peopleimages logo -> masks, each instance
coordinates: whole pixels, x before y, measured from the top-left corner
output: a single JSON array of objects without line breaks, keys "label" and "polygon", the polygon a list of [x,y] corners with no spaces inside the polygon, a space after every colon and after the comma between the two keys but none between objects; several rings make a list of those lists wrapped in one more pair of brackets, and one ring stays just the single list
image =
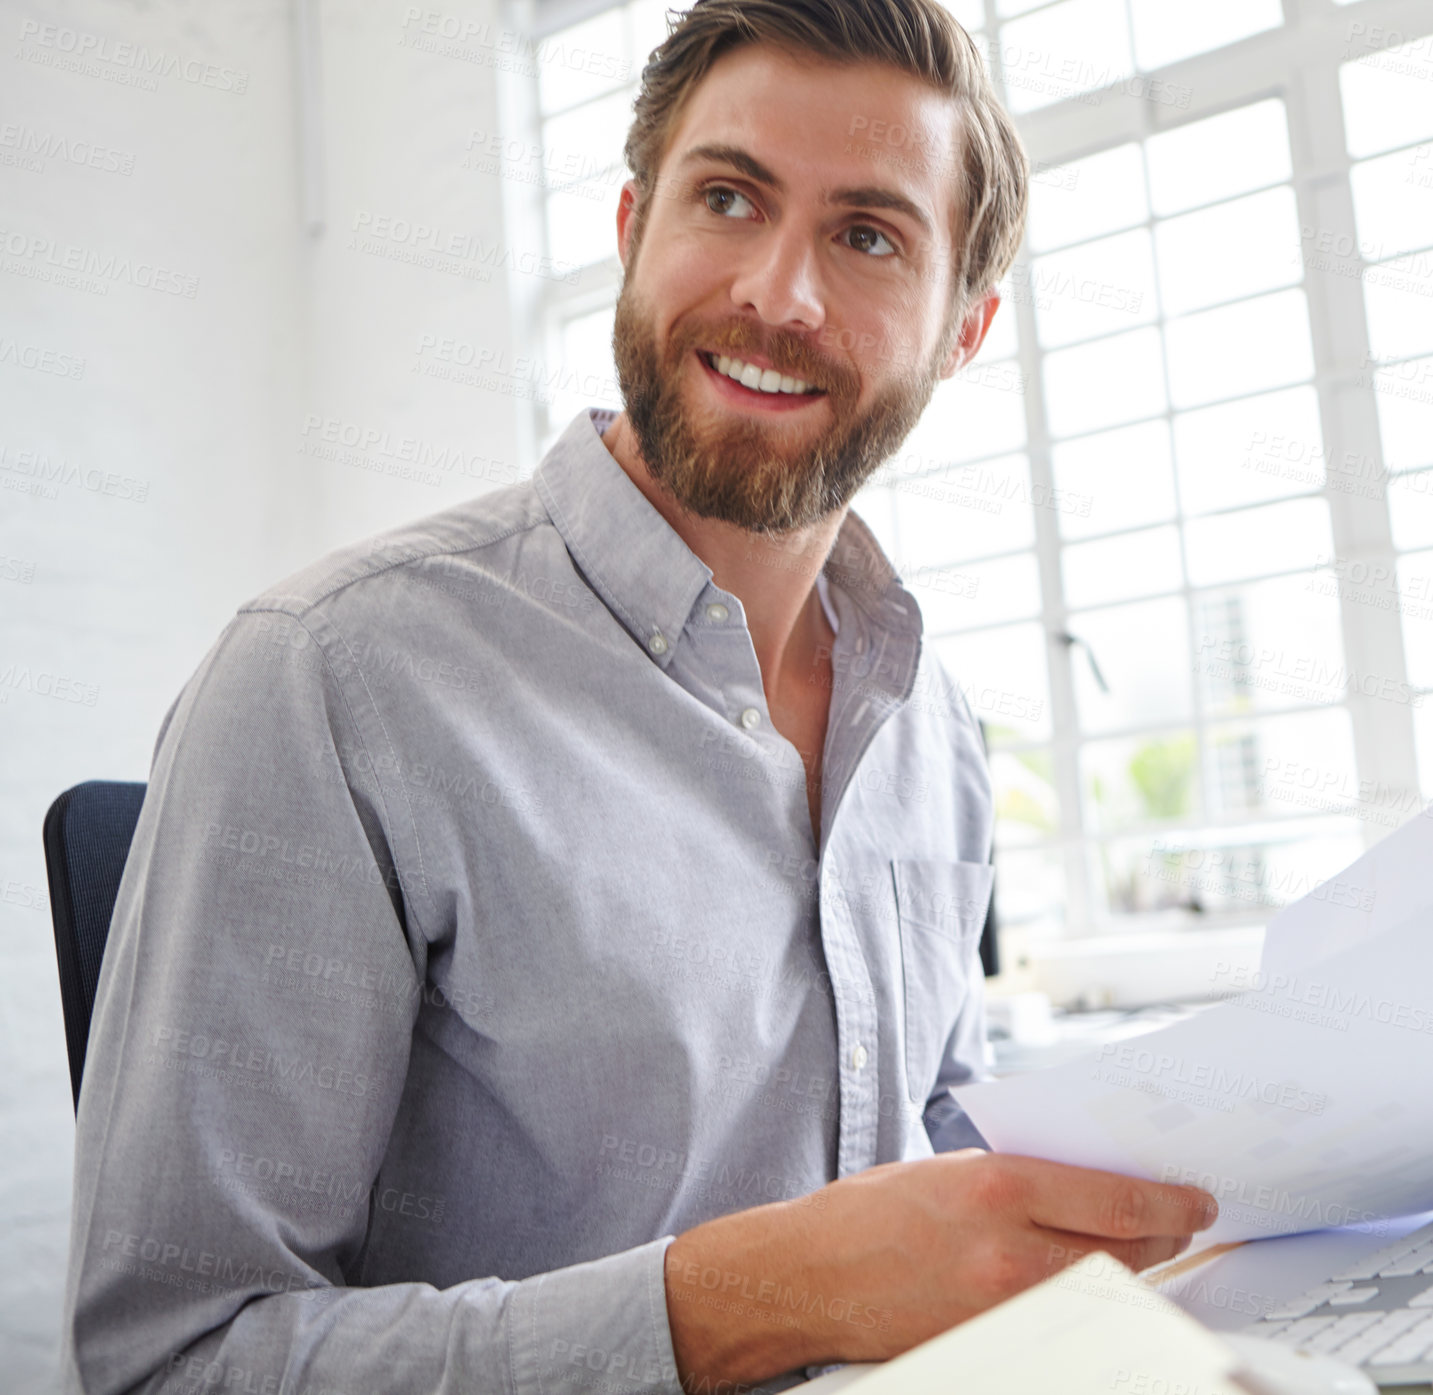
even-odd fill
[{"label": "peopleimages logo", "polygon": [[96,33],[25,19],[20,24],[18,58],[38,64],[132,86],[155,93],[158,77],[176,77],[190,84],[243,95],[248,89],[249,75],[246,70],[236,69],[125,41],[116,42]]},{"label": "peopleimages logo", "polygon": [[1215,995],[1236,1005],[1263,1010],[1263,1004],[1277,1001],[1281,1005],[1307,1006],[1328,1013],[1333,1022],[1361,1019],[1374,1025],[1397,1028],[1423,1034],[1433,1034],[1433,1013],[1426,1006],[1375,996],[1364,990],[1281,972],[1267,973],[1244,964],[1221,963],[1216,964],[1215,979],[1227,981],[1230,986]]},{"label": "peopleimages logo", "polygon": [[1266,1184],[1254,1185],[1246,1179],[1235,1178],[1176,1164],[1165,1164],[1160,1173],[1160,1181],[1201,1188],[1219,1200],[1221,1216],[1229,1217],[1231,1208],[1241,1206],[1263,1214],[1272,1222],[1274,1218],[1285,1216],[1298,1221],[1313,1221],[1325,1229],[1357,1224],[1373,1225],[1375,1237],[1385,1234],[1388,1219],[1373,1212],[1310,1196],[1294,1194],[1286,1188]]},{"label": "peopleimages logo", "polygon": [[1294,1083],[1267,1079],[1241,1068],[1204,1062],[1192,1062],[1172,1053],[1160,1052],[1129,1042],[1112,1042],[1101,1045],[1097,1058],[1132,1074],[1131,1087],[1138,1088],[1174,1084],[1188,1086],[1226,1100],[1249,1101],[1317,1116],[1322,1114],[1327,1104],[1327,1095],[1309,1091]]}]

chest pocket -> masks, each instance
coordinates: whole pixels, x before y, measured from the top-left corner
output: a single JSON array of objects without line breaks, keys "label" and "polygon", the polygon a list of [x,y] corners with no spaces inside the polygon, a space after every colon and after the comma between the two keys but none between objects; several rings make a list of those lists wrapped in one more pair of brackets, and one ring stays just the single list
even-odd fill
[{"label": "chest pocket", "polygon": [[978,948],[993,884],[993,865],[960,861],[895,859],[892,864],[897,903],[903,975],[906,1067],[910,1099],[922,1102],[929,1097],[941,1066],[941,1055],[965,1001],[978,959]]}]

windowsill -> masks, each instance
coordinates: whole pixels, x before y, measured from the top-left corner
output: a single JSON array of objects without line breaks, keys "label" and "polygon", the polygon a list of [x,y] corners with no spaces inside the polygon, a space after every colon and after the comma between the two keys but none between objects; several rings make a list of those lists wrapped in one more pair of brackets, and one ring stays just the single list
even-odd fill
[{"label": "windowsill", "polygon": [[1062,939],[1002,938],[1001,951],[1006,970],[988,981],[989,996],[998,997],[1024,992],[1044,993],[1055,1007],[1077,1010],[1130,1009],[1169,1003],[1210,1001],[1228,988],[1232,971],[1258,966],[1262,950],[1264,921],[1198,926],[1185,922],[1178,928],[1158,928]]},{"label": "windowsill", "polygon": [[1062,1065],[1087,1054],[1108,1043],[1139,1036],[1191,1016],[1213,1003],[1168,1003],[1132,1010],[1105,1010],[1056,1013],[1048,1039],[1033,1043],[1016,1041],[992,1033],[990,1043],[993,1074],[1002,1077]]}]

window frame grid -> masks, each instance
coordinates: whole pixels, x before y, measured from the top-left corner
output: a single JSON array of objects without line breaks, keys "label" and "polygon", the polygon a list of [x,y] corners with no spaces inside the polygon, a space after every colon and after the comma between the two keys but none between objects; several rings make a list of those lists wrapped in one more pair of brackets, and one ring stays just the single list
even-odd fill
[{"label": "window frame grid", "polygon": [[[1198,404],[1199,410],[1308,384],[1316,393],[1325,459],[1371,458],[1382,468],[1373,373],[1426,355],[1370,363],[1363,299],[1363,261],[1353,214],[1350,171],[1357,162],[1346,151],[1338,71],[1344,63],[1380,50],[1366,40],[1359,52],[1348,35],[1353,23],[1410,41],[1433,31],[1426,0],[1363,0],[1344,6],[1330,0],[1283,0],[1284,25],[1160,69],[1135,69],[1191,97],[1179,108],[1108,88],[1055,102],[1015,118],[1033,169],[1055,167],[1131,142],[1138,144],[1148,183],[1146,138],[1275,96],[1284,102],[1290,142],[1291,177],[1159,218],[1151,205],[1145,219],[1114,231],[1147,228],[1156,261],[1154,326],[1162,335],[1170,322],[1160,302],[1154,225],[1290,183],[1300,224],[1350,238],[1359,275],[1333,276],[1311,267],[1309,239],[1301,237],[1301,277],[1287,286],[1242,295],[1187,313],[1196,314],[1298,287],[1306,298],[1313,353],[1312,377]],[[1223,716],[1208,714],[1201,685],[1190,672],[1190,719],[1095,733],[1082,729],[1076,704],[1072,647],[1060,638],[1082,613],[1176,595],[1185,600],[1188,652],[1196,652],[1195,597],[1305,572],[1283,570],[1210,586],[1191,586],[1184,523],[1304,498],[1326,500],[1335,557],[1396,567],[1387,492],[1374,501],[1325,486],[1188,515],[1179,499],[1171,521],[1179,528],[1181,588],[1075,610],[1066,605],[1061,574],[1062,539],[1056,510],[1034,508],[1034,544],[953,564],[963,566],[1034,553],[1040,582],[1039,614],[930,635],[974,634],[1038,621],[1046,632],[1051,734],[1001,743],[1000,754],[1049,752],[1061,822],[1057,834],[1008,845],[1011,853],[1057,852],[1064,871],[1066,939],[1120,930],[1133,918],[1107,910],[1099,865],[1100,846],[1176,831],[1168,823],[1099,832],[1087,826],[1079,758],[1085,745],[1158,732],[1193,731],[1202,813],[1189,834],[1301,824],[1314,831],[1351,815],[1320,812],[1209,817],[1205,795],[1209,730],[1311,712],[1348,711],[1357,777],[1387,789],[1418,788],[1412,707],[1397,707],[1355,690],[1328,704],[1298,704]],[[1023,452],[1006,450],[921,473],[921,477],[1023,453],[1029,462],[1031,490],[1038,496],[1055,498],[1041,350],[1031,298],[1010,296],[1027,421]],[[1407,682],[1400,615],[1360,605],[1340,587],[1339,612],[1344,668]],[[616,254],[583,268],[571,284],[546,284],[537,298],[534,336],[555,361],[565,323],[612,305],[622,273]],[[985,0],[984,42],[997,92],[1004,97],[996,0]],[[531,404],[534,437],[547,442],[560,427],[540,401]],[[1069,544],[1092,542],[1158,526],[1148,523],[1074,539]],[[1175,421],[1165,356],[1166,409],[1138,421]],[[1365,846],[1389,831],[1356,817]],[[542,119],[534,93],[531,106],[540,140]],[[1049,252],[1066,251],[1100,238],[1085,238]],[[618,5],[591,4],[581,17]],[[1020,260],[1041,256],[1022,244]],[[1423,144],[1418,139],[1378,155]],[[614,90],[635,93],[634,81]]]}]

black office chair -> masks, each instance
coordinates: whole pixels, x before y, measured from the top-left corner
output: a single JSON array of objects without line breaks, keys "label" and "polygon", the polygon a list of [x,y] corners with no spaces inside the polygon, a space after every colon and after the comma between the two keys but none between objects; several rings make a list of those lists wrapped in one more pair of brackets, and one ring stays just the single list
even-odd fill
[{"label": "black office chair", "polygon": [[86,781],[64,792],[51,805],[44,820],[43,835],[72,1087],[77,1108],[96,987],[118,889],[146,790],[143,782]]}]

